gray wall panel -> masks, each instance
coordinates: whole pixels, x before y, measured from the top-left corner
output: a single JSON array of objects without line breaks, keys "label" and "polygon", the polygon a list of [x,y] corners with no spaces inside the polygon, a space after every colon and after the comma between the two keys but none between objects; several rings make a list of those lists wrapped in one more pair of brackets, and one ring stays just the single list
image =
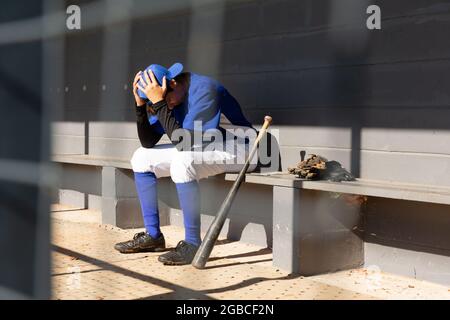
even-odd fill
[{"label": "gray wall panel", "polygon": [[[359,64],[376,64],[438,59],[449,59],[449,44],[444,41],[436,43],[435,38],[427,35],[434,32],[437,37],[444,38],[449,27],[448,15],[444,15],[441,22],[439,17],[428,17],[427,21],[421,16],[413,18],[406,17],[383,22],[383,32],[375,33],[367,33],[368,50],[363,54],[355,55],[351,60],[342,58],[339,54],[337,44],[329,39],[334,36],[328,28],[319,29],[309,28],[300,32],[289,32],[271,35],[261,35],[249,38],[245,37],[236,40],[228,41],[223,44],[224,59],[222,69],[223,73],[250,73],[273,72],[283,70],[287,71],[292,69],[303,70],[329,67],[335,65],[341,66]],[[357,28],[353,26],[343,30],[350,35]],[[265,50],[255,50],[256,46]],[[358,29],[365,20],[357,25]],[[417,41],[418,37],[424,41]],[[347,48],[348,43],[343,42]]]},{"label": "gray wall panel", "polygon": [[137,139],[137,132],[136,123],[134,122],[89,122],[89,136],[92,137],[100,137],[100,138],[104,137],[122,139]]},{"label": "gray wall panel", "polygon": [[351,129],[349,128],[326,127],[304,126],[279,126],[275,125],[271,127],[271,131],[278,130],[279,134],[279,144],[282,146],[322,147],[335,148],[351,148]]},{"label": "gray wall panel", "polygon": [[[361,128],[361,149],[369,151],[377,151],[408,152],[429,154],[450,154],[450,130],[429,130],[378,128]],[[277,126],[275,125],[271,127],[272,133],[279,132],[279,144],[282,146],[287,146],[331,148],[351,148],[351,128],[302,126]]]},{"label": "gray wall panel", "polygon": [[380,180],[397,181],[427,185],[450,186],[450,157],[447,155],[432,155],[422,154],[382,152],[361,151],[361,177],[371,179]]},{"label": "gray wall panel", "polygon": [[450,285],[450,235],[448,231],[450,227],[450,211],[448,206],[443,205],[370,197],[364,207],[364,222],[362,228],[364,232],[365,250],[365,266],[388,272],[395,273],[423,280],[436,282],[446,285]]},{"label": "gray wall panel", "polygon": [[403,152],[430,153],[446,155],[450,155],[450,130],[425,130],[401,129],[363,128],[361,131],[361,148],[368,150],[393,151]]},{"label": "gray wall panel", "polygon": [[53,122],[51,126],[52,132],[54,134],[61,135],[80,136],[84,136],[85,132],[85,123],[83,122],[60,122],[56,121],[58,122]]},{"label": "gray wall panel", "polygon": [[448,231],[450,227],[450,211],[448,206],[435,204],[379,198],[369,198],[365,210],[365,241],[386,245],[390,245],[399,248],[414,250],[450,256],[450,234]]},{"label": "gray wall panel", "polygon": [[259,92],[256,108],[268,109],[273,108],[297,108],[301,106],[333,106],[337,107],[362,106],[371,106],[375,107],[386,106],[418,107],[429,106],[447,106],[450,102],[450,95],[445,88],[450,81],[450,60],[438,61],[415,62],[368,65],[334,66],[299,71],[295,70],[279,71],[268,73],[261,73],[259,77]]},{"label": "gray wall panel", "polygon": [[[450,258],[444,255],[440,255],[424,252],[419,252],[412,250],[401,249],[390,246],[386,246],[374,243],[365,243],[364,247],[365,255],[365,267],[371,270],[404,275],[404,276],[431,282],[439,283],[443,285],[450,285],[450,278],[448,270],[450,270]],[[378,289],[377,282],[371,281],[371,285]]]},{"label": "gray wall panel", "polygon": [[95,156],[109,157],[123,159],[130,159],[135,150],[140,146],[139,139],[127,139],[93,138],[89,138],[89,154]]},{"label": "gray wall panel", "polygon": [[52,135],[51,140],[52,154],[85,154],[85,137],[83,136],[56,135]]}]

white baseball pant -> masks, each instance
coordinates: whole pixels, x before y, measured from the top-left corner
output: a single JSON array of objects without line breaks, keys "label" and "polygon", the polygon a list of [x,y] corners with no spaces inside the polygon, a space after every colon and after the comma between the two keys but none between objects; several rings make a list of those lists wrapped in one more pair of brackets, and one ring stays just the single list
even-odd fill
[{"label": "white baseball pant", "polygon": [[[238,172],[243,168],[245,161],[245,157],[250,151],[251,145],[242,143],[234,142],[232,148],[227,148],[222,145],[212,150],[200,151],[178,151],[173,144],[166,144],[158,145],[152,148],[145,148],[141,147],[136,150],[133,155],[131,161],[132,168],[134,172],[153,172],[157,178],[166,177],[170,176],[175,183],[184,183],[193,181],[224,173],[229,173]],[[257,157],[256,153],[251,162],[248,172],[253,171],[257,165]]]}]

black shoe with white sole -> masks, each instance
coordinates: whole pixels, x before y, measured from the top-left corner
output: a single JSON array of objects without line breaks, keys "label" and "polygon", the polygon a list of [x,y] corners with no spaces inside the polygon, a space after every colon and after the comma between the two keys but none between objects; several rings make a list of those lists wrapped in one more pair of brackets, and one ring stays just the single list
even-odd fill
[{"label": "black shoe with white sole", "polygon": [[152,238],[147,232],[141,232],[134,235],[133,239],[125,242],[118,243],[113,247],[117,250],[122,253],[129,253],[150,252],[159,252],[165,250],[165,241],[164,237],[162,233],[157,239]]},{"label": "black shoe with white sole", "polygon": [[185,265],[191,263],[199,247],[181,240],[177,245],[175,249],[166,253],[162,255],[157,259],[165,265]]}]

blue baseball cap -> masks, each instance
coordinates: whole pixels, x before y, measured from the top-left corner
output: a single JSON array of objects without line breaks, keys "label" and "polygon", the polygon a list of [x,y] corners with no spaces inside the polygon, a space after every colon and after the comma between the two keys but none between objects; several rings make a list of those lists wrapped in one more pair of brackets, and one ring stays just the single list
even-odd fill
[{"label": "blue baseball cap", "polygon": [[[145,71],[149,71],[150,70],[154,73],[155,77],[160,85],[162,85],[164,76],[165,76],[167,81],[171,80],[180,74],[183,70],[183,65],[180,63],[175,63],[168,69],[162,66],[157,64],[153,64],[149,66],[145,69]],[[139,97],[145,100],[149,101],[149,100],[145,94],[139,89],[138,88],[138,93]],[[146,84],[145,77],[143,74],[141,81],[140,80],[140,85],[143,86]]]}]

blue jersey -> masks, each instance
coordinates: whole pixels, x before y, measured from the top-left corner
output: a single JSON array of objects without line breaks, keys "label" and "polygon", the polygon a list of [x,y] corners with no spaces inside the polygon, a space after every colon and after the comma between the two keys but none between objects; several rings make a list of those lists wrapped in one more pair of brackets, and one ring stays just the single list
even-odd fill
[{"label": "blue jersey", "polygon": [[[174,116],[184,129],[194,130],[194,121],[201,121],[202,127],[202,131],[219,128],[221,116],[222,113],[229,121],[232,125],[241,126],[252,127],[251,123],[247,120],[243,114],[240,106],[236,99],[228,92],[226,88],[217,81],[209,77],[191,73],[189,90],[185,100],[181,105],[173,109]],[[151,115],[149,121],[159,133],[163,134],[164,130],[158,120],[157,116]]]}]

